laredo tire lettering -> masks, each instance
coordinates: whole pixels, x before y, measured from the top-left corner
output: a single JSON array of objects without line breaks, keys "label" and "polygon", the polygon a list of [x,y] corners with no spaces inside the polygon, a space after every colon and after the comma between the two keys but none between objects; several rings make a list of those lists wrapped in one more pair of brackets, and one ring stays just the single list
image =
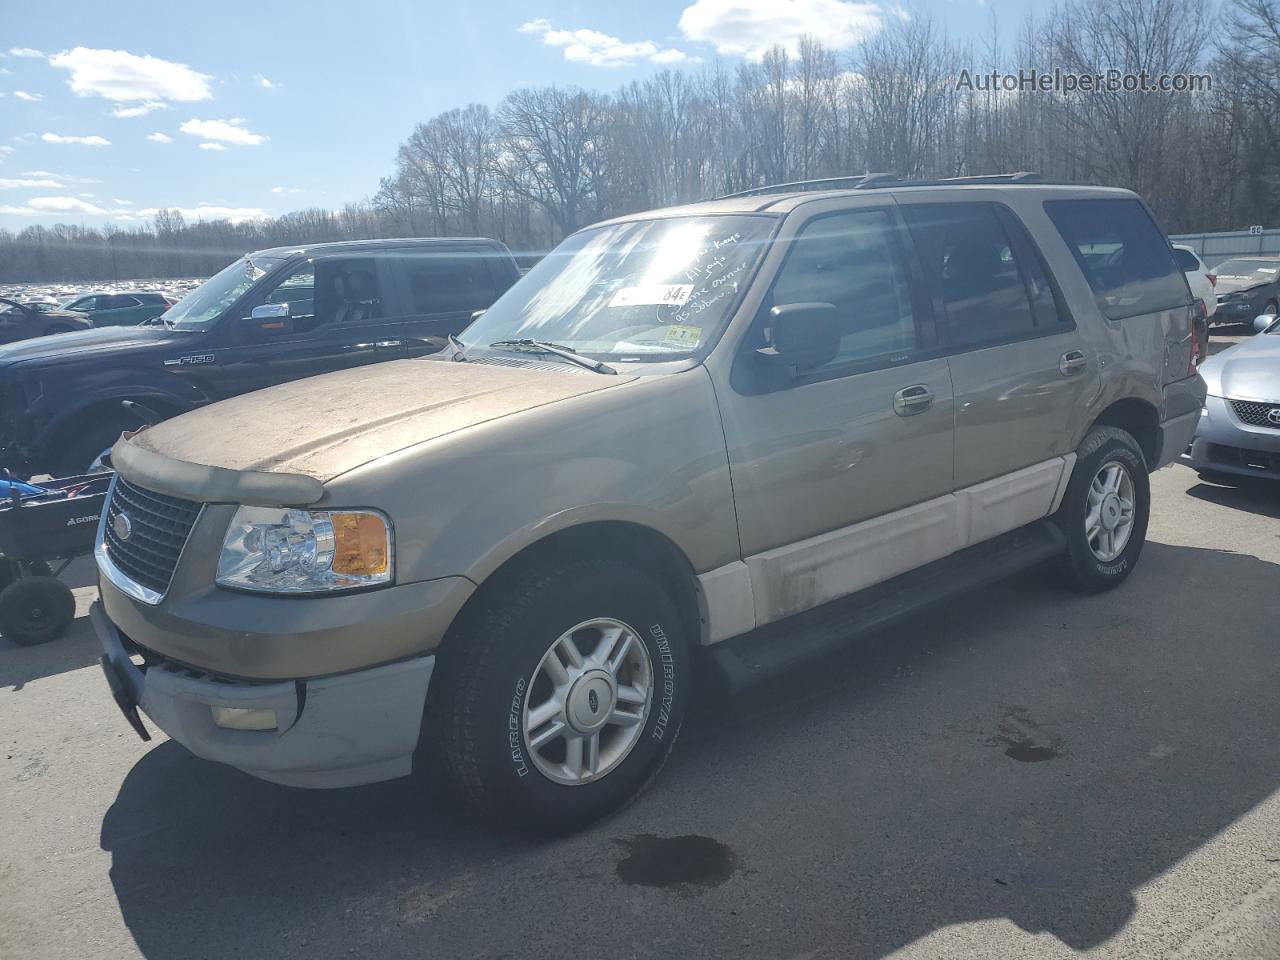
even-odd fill
[{"label": "laredo tire lettering", "polygon": [[675,675],[674,658],[671,651],[670,642],[660,624],[653,624],[649,631],[656,644],[662,669],[662,693],[655,725],[652,732],[653,739],[660,741],[664,739],[672,713],[675,693]]},{"label": "laredo tire lettering", "polygon": [[512,700],[508,719],[507,744],[511,760],[514,765],[518,777],[525,777],[529,772],[529,768],[526,762],[523,750],[521,717],[522,713],[524,694],[526,690],[526,681],[522,678],[517,681]]}]

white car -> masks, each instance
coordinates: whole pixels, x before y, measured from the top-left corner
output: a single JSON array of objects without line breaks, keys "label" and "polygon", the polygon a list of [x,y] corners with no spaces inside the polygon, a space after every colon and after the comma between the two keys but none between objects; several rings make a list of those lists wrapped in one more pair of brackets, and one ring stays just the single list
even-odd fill
[{"label": "white car", "polygon": [[1200,299],[1206,306],[1206,319],[1211,321],[1217,309],[1217,301],[1215,293],[1216,277],[1205,265],[1198,255],[1191,247],[1180,244],[1173,244],[1176,262],[1184,272],[1193,297]]}]

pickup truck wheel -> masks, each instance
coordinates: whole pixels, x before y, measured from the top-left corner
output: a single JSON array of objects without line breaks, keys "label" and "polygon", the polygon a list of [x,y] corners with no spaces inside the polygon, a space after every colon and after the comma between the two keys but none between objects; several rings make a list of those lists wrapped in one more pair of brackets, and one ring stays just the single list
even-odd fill
[{"label": "pickup truck wheel", "polygon": [[1066,536],[1067,548],[1060,565],[1066,583],[1083,593],[1096,593],[1115,587],[1131,573],[1144,545],[1149,516],[1150,492],[1146,460],[1134,437],[1122,429],[1103,426],[1092,429],[1079,448],[1077,461],[1056,519]]},{"label": "pickup truck wheel", "polygon": [[433,699],[433,719],[439,726],[445,768],[467,806],[501,822],[554,833],[576,829],[622,806],[638,794],[664,763],[678,734],[689,695],[689,658],[679,618],[668,594],[645,572],[620,562],[592,560],[529,575],[499,594],[453,638],[441,666],[443,687]]},{"label": "pickup truck wheel", "polygon": [[71,434],[56,461],[54,474],[60,477],[105,472],[109,469],[103,462],[103,458],[124,431],[137,429],[138,422],[121,411],[93,419],[82,429]]}]

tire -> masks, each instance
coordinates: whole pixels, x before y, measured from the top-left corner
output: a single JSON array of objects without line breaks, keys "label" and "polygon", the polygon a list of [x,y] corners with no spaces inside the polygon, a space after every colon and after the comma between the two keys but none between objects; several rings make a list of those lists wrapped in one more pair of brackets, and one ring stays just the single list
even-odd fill
[{"label": "tire", "polygon": [[1271,299],[1265,304],[1262,313],[1268,315],[1275,315],[1280,314],[1280,302],[1274,299]]},{"label": "tire", "polygon": [[137,428],[138,423],[121,410],[108,416],[86,418],[84,428],[72,434],[55,461],[54,475],[60,477],[102,472],[106,469],[101,463],[101,458],[111,447],[123,432]]},{"label": "tire", "polygon": [[[1150,508],[1150,485],[1145,457],[1133,436],[1118,427],[1098,426],[1087,434],[1078,451],[1078,458],[1056,519],[1066,538],[1067,548],[1060,562],[1060,574],[1068,585],[1082,593],[1098,593],[1119,585],[1130,574],[1140,555],[1145,540]],[[1117,475],[1110,470],[1114,465],[1121,469],[1117,498],[1094,495],[1095,504],[1090,505],[1091,492],[1095,479],[1102,479],[1105,484]],[[1117,524],[1110,534],[1115,537],[1108,543],[1107,532],[1089,536],[1090,514],[1095,506],[1100,508],[1099,526],[1105,532],[1110,524]],[[1130,503],[1128,533],[1122,537],[1116,532],[1122,528],[1125,500]]]},{"label": "tire", "polygon": [[[0,591],[19,579],[21,571],[18,562],[4,558],[0,558]],[[43,561],[27,563],[27,576],[35,576],[52,577],[52,572],[49,564]]]},{"label": "tire", "polygon": [[0,635],[20,645],[29,646],[49,642],[62,635],[74,618],[75,602],[71,589],[61,581],[49,576],[31,576],[17,580],[0,591]]},{"label": "tire", "polygon": [[[527,574],[505,584],[449,638],[439,666],[441,687],[434,689],[429,717],[438,735],[446,777],[467,808],[499,823],[556,833],[577,829],[627,804],[658,773],[676,740],[690,695],[691,672],[684,631],[671,598],[645,571],[613,560],[591,560]],[[597,774],[576,763],[570,741],[587,740],[575,724],[605,723],[596,730]],[[590,658],[612,644],[613,654],[626,647],[615,681],[616,698]],[[561,686],[557,714],[550,657],[572,681]],[[565,643],[576,646],[583,665],[569,663]],[[636,693],[646,685],[644,666],[648,663],[648,700],[642,707]],[[609,719],[626,712],[638,722],[620,726]],[[559,724],[562,732],[539,745],[530,745]],[[590,762],[589,742],[578,756]],[[617,628],[619,640],[609,640]]]}]

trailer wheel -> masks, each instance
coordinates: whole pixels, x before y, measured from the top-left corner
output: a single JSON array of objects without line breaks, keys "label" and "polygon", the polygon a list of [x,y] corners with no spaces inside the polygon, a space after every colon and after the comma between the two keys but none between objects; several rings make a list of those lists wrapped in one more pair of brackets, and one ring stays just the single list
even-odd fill
[{"label": "trailer wheel", "polygon": [[29,646],[49,642],[60,636],[71,623],[75,612],[75,598],[70,588],[60,580],[49,576],[30,576],[16,580],[0,591],[0,635],[20,645]]},{"label": "trailer wheel", "polygon": [[[4,558],[0,558],[0,591],[23,576],[21,568],[18,562]],[[43,561],[36,561],[27,564],[27,576],[42,576],[49,577],[53,575],[48,563]]]}]

